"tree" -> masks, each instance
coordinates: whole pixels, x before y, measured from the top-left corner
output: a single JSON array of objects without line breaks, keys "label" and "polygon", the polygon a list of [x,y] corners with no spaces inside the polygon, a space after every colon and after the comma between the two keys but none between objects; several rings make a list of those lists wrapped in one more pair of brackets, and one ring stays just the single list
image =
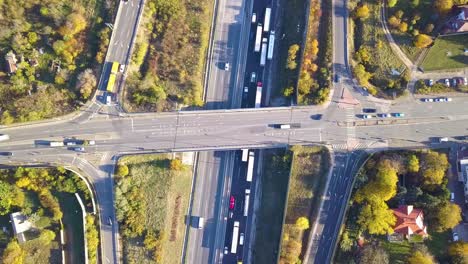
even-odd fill
[{"label": "tree", "polygon": [[422,155],[421,164],[421,172],[423,180],[423,183],[427,189],[432,189],[434,185],[440,185],[443,181],[444,175],[445,177],[445,172],[448,168],[449,164],[448,165],[447,155],[433,151],[429,151]]},{"label": "tree", "polygon": [[39,237],[39,239],[44,245],[48,245],[54,240],[56,236],[54,232],[50,230],[46,229],[42,231]]},{"label": "tree", "polygon": [[306,230],[309,229],[309,220],[305,217],[299,217],[296,221],[295,225],[298,229],[302,230]]},{"label": "tree", "polygon": [[452,260],[452,263],[457,264],[464,264],[468,263],[468,243],[466,242],[457,242],[455,243],[451,243],[448,248],[448,253]]},{"label": "tree", "polygon": [[2,258],[2,264],[23,264],[26,256],[26,253],[20,246],[16,240],[11,240],[13,241],[9,242],[3,253]]},{"label": "tree", "polygon": [[128,175],[129,173],[129,169],[127,165],[125,164],[119,164],[117,168],[117,172],[116,174],[121,177],[124,177]]},{"label": "tree", "polygon": [[297,54],[298,50],[299,52],[300,46],[296,44],[294,44],[290,46],[288,50],[288,54],[286,66],[287,69],[294,70],[297,66],[297,64],[296,60]]},{"label": "tree", "polygon": [[388,7],[393,7],[397,4],[397,0],[389,0],[388,3]]},{"label": "tree", "polygon": [[416,36],[413,43],[414,43],[415,46],[419,48],[424,48],[432,44],[433,41],[431,37],[425,34],[420,34]]},{"label": "tree", "polygon": [[82,31],[86,28],[87,24],[86,18],[80,13],[78,12],[74,12],[67,16],[67,17],[64,24],[56,31],[63,36],[70,36],[70,37]]},{"label": "tree", "polygon": [[355,57],[358,62],[362,64],[367,64],[369,63],[371,58],[371,54],[369,49],[367,46],[363,45],[361,45],[358,51],[355,53]]},{"label": "tree", "polygon": [[433,32],[435,26],[433,25],[435,24],[430,24],[432,23],[428,24],[427,24],[424,30],[425,33],[428,34],[432,33],[432,30]]},{"label": "tree", "polygon": [[78,75],[76,88],[79,90],[81,95],[84,100],[88,99],[96,85],[97,85],[97,81],[96,77],[93,73],[92,69],[87,69]]},{"label": "tree", "polygon": [[340,247],[342,251],[347,252],[351,251],[353,243],[354,242],[350,239],[347,231],[345,231],[342,236],[341,242],[340,243]]},{"label": "tree", "polygon": [[353,69],[353,73],[360,85],[364,86],[368,86],[369,84],[369,80],[372,76],[372,74],[366,71],[365,67],[361,64],[357,64]]},{"label": "tree", "polygon": [[6,182],[2,181],[0,181],[0,215],[5,215],[9,213],[10,209],[13,204],[14,196],[15,198],[14,190],[11,185]]},{"label": "tree", "polygon": [[408,28],[408,24],[406,22],[402,22],[399,26],[399,30],[402,32],[407,32]]},{"label": "tree", "polygon": [[390,199],[396,194],[397,188],[398,177],[396,171],[389,160],[382,160],[377,165],[377,171],[376,175],[357,191],[354,197],[354,199],[357,203],[361,203],[365,201],[371,202],[380,200],[384,201],[388,201]]},{"label": "tree", "polygon": [[394,28],[398,28],[401,22],[401,20],[394,16],[391,16],[388,21],[389,25]]},{"label": "tree", "polygon": [[14,118],[10,113],[9,111],[4,111],[1,116],[0,121],[1,124],[8,125],[13,123],[14,122]]},{"label": "tree", "polygon": [[438,13],[442,15],[445,15],[449,13],[453,6],[453,0],[435,0],[434,2],[434,6]]},{"label": "tree", "polygon": [[170,169],[174,171],[179,171],[183,170],[183,165],[181,159],[177,158],[170,160]]},{"label": "tree", "polygon": [[355,10],[355,17],[359,19],[364,20],[369,17],[370,13],[369,6],[368,8],[367,4],[361,4],[363,5],[358,5]]},{"label": "tree", "polygon": [[417,156],[413,154],[408,157],[408,162],[407,167],[408,165],[408,171],[413,173],[417,173],[418,172],[420,167],[419,162],[419,160]]},{"label": "tree", "polygon": [[283,96],[288,97],[292,96],[294,93],[294,87],[292,86],[290,86],[283,89]]},{"label": "tree", "polygon": [[370,234],[383,235],[389,233],[393,233],[393,227],[396,221],[393,211],[389,209],[387,205],[384,201],[379,199],[375,199],[370,201],[360,210],[357,221],[362,230],[367,230]]},{"label": "tree", "polygon": [[410,3],[411,7],[414,8],[415,8],[419,6],[419,2],[421,1],[418,0],[411,0]]},{"label": "tree", "polygon": [[461,211],[460,207],[456,204],[447,202],[445,202],[438,205],[436,210],[435,217],[437,222],[436,229],[438,231],[444,231],[452,228],[456,226],[461,220]]},{"label": "tree", "polygon": [[408,263],[411,264],[432,264],[436,263],[434,260],[433,256],[428,252],[423,252],[418,250],[412,253],[412,254],[408,259]]},{"label": "tree", "polygon": [[377,246],[369,245],[362,250],[362,252],[359,263],[362,264],[388,264],[389,262],[389,257],[387,252],[382,248]]}]

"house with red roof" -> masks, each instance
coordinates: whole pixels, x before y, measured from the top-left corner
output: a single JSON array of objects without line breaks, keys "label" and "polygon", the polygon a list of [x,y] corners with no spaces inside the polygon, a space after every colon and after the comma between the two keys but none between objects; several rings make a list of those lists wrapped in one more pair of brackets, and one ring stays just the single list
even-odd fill
[{"label": "house with red roof", "polygon": [[442,31],[443,34],[448,34],[459,33],[468,32],[468,5],[462,5],[454,7],[454,16],[449,19],[446,23],[444,28]]},{"label": "house with red roof", "polygon": [[395,238],[396,237],[406,238],[408,239],[413,235],[418,235],[424,237],[428,235],[427,231],[427,227],[424,223],[424,214],[422,209],[414,208],[413,205],[400,205],[397,209],[392,209],[394,214],[396,218],[396,223],[394,227],[394,232],[395,236],[391,235]]}]

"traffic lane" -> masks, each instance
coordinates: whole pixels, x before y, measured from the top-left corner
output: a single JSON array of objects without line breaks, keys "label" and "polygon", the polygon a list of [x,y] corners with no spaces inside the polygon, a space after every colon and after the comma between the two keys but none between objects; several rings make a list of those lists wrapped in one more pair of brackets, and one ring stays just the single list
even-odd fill
[{"label": "traffic lane", "polygon": [[186,259],[188,263],[209,263],[209,256],[211,251],[214,250],[214,241],[216,232],[215,227],[215,214],[214,216],[216,196],[218,187],[219,179],[225,175],[220,172],[220,163],[225,157],[225,152],[199,152],[199,157],[197,162],[196,181],[195,192],[193,197],[192,212],[192,216],[204,217],[206,222],[204,229],[200,230],[193,228],[189,228],[189,239]]}]

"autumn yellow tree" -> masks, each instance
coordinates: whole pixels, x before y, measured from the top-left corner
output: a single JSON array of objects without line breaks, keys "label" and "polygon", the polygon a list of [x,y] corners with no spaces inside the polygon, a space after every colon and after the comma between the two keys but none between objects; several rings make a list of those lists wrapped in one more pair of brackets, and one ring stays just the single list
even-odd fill
[{"label": "autumn yellow tree", "polygon": [[309,228],[309,220],[305,217],[299,217],[296,221],[295,225],[298,229],[303,230],[305,230]]},{"label": "autumn yellow tree", "polygon": [[447,15],[445,14],[449,13],[453,6],[453,0],[435,0],[434,2],[434,6],[438,13],[442,15]]},{"label": "autumn yellow tree", "polygon": [[367,4],[363,4],[358,6],[357,6],[355,10],[355,17],[360,19],[363,20],[369,17],[370,13],[369,6],[368,8]]},{"label": "autumn yellow tree", "polygon": [[456,226],[461,220],[461,210],[459,206],[457,204],[451,203],[446,202],[439,205],[438,206],[436,211],[435,216],[437,223],[436,227],[437,231],[444,231],[452,228]]},{"label": "autumn yellow tree", "polygon": [[424,48],[432,44],[433,41],[431,37],[425,34],[420,34],[416,36],[413,43],[414,43],[415,46],[419,48]]}]

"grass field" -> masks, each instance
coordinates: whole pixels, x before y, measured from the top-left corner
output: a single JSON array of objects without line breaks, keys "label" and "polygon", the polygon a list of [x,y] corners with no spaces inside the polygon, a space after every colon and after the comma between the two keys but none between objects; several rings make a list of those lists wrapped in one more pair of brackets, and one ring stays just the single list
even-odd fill
[{"label": "grass field", "polygon": [[254,244],[253,263],[276,263],[277,261],[281,232],[284,215],[284,211],[286,200],[287,190],[290,168],[290,152],[284,149],[271,149],[264,151],[264,155],[263,164],[265,164],[262,176],[260,206],[258,214],[258,219],[262,219],[262,221],[258,221],[256,227],[256,239]]},{"label": "grass field", "polygon": [[281,256],[284,257],[291,254],[287,246],[293,239],[302,244],[302,252],[306,245],[310,228],[303,231],[298,231],[295,226],[296,220],[300,217],[308,217],[311,228],[318,211],[320,202],[320,198],[324,192],[327,178],[327,174],[330,166],[329,154],[326,148],[314,146],[310,147],[298,146],[291,147],[294,153],[288,193],[286,213],[281,250]]},{"label": "grass field", "polygon": [[[184,221],[190,193],[192,177],[192,171],[190,167],[184,165],[184,169],[179,171],[170,170],[169,166],[171,155],[167,154],[162,154],[158,155],[150,155],[130,156],[124,157],[119,161],[119,165],[123,163],[128,165],[130,173],[117,184],[119,191],[123,197],[119,196],[117,204],[117,212],[119,221],[126,221],[124,212],[126,207],[122,203],[123,199],[130,200],[130,196],[133,192],[124,193],[122,189],[126,188],[130,189],[135,187],[142,200],[140,205],[137,206],[139,216],[137,220],[139,227],[143,228],[143,234],[151,233],[156,234],[161,234],[160,245],[157,250],[161,263],[179,263],[182,249],[185,226]],[[154,263],[154,253],[146,249],[143,244],[144,236],[142,235],[129,234],[127,230],[121,230],[128,235],[123,237],[123,242],[125,259],[127,263]],[[125,229],[126,224],[120,226]],[[129,186],[123,187],[128,184]]]},{"label": "grass field", "polygon": [[435,41],[433,46],[430,49],[423,62],[421,66],[424,71],[428,71],[461,68],[468,67],[468,55],[464,53],[464,49],[468,49],[468,34],[462,34],[464,35],[459,35],[438,37]]}]

